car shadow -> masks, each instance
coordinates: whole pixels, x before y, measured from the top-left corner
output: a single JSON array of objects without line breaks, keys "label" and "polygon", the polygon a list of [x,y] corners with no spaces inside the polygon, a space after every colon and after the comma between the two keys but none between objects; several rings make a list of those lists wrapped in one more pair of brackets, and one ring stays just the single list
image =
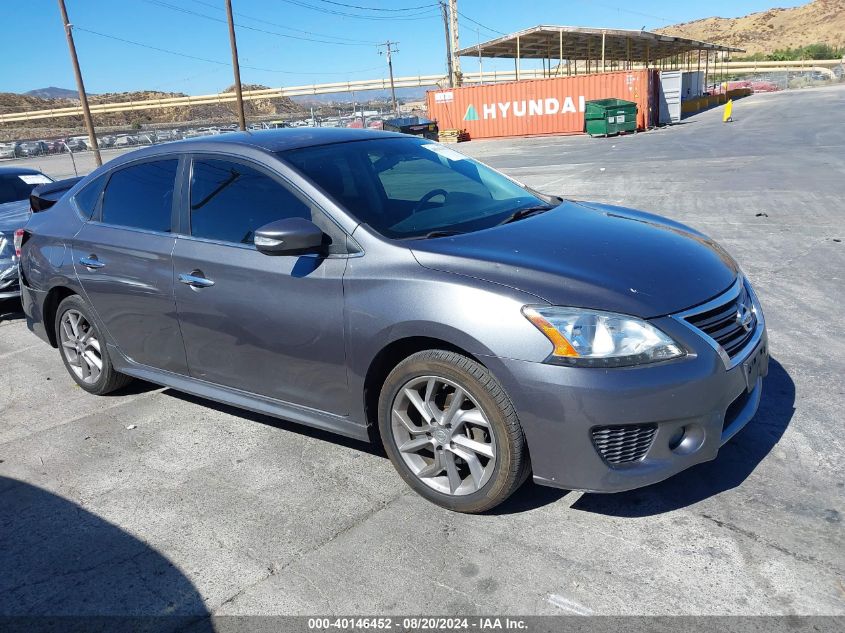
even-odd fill
[{"label": "car shadow", "polygon": [[0,299],[0,322],[17,320],[25,318],[20,300],[15,298],[10,299]]},{"label": "car shadow", "polygon": [[779,442],[790,422],[795,410],[795,385],[785,368],[776,360],[770,359],[768,376],[764,381],[763,394],[757,414],[737,435],[721,448],[716,459],[693,467],[657,484],[628,492],[613,494],[585,494],[572,505],[573,509],[619,517],[646,517],[681,509],[741,485]]},{"label": "car shadow", "polygon": [[538,485],[530,478],[510,497],[500,505],[484,513],[492,516],[516,514],[538,509],[542,507],[557,502],[571,491],[551,487]]},{"label": "car shadow", "polygon": [[155,384],[135,377],[129,384],[114,391],[100,396],[105,398],[123,396],[138,395],[160,389],[163,389],[161,385]]},{"label": "car shadow", "polygon": [[[387,459],[386,454],[379,438],[373,433],[370,442],[349,438],[330,432],[224,404],[167,388],[164,394],[178,399],[273,427],[330,443],[355,449],[365,453]],[[566,495],[568,491],[536,485],[530,478],[503,504],[486,513],[492,515],[515,514],[538,508],[554,502]]]},{"label": "car shadow", "polygon": [[[735,437],[722,448],[716,460],[695,466],[663,482],[633,491],[613,494],[583,494],[571,507],[576,510],[623,517],[639,517],[655,515],[683,508],[740,485],[780,440],[794,414],[795,386],[790,376],[780,363],[771,358],[759,411],[753,420]],[[386,458],[380,441],[366,442],[231,406],[167,388],[163,393],[169,396],[273,427]],[[494,515],[517,514],[533,510],[558,501],[571,491],[537,485],[529,478],[508,500],[485,514]]]},{"label": "car shadow", "polygon": [[387,458],[380,442],[369,442],[348,437],[306,425],[232,406],[171,389],[166,389],[163,394],[175,398],[248,420],[326,442],[355,449],[376,456]]},{"label": "car shadow", "polygon": [[199,592],[175,565],[149,545],[67,499],[16,479],[0,476],[0,588],[0,618],[3,631],[81,631],[120,630],[151,631],[212,630],[209,613]]}]

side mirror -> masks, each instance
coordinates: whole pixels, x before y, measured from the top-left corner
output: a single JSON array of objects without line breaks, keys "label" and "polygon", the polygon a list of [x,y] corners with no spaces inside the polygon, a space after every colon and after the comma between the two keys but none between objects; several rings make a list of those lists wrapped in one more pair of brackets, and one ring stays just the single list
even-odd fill
[{"label": "side mirror", "polygon": [[256,230],[254,236],[254,243],[258,251],[268,255],[297,255],[322,251],[324,234],[312,221],[297,217],[293,217],[271,222]]}]

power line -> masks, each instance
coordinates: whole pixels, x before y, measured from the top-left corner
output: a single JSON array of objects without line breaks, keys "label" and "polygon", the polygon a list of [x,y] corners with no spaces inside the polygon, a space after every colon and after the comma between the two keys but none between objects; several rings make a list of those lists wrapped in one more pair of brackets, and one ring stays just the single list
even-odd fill
[{"label": "power line", "polygon": [[389,8],[371,7],[348,4],[331,0],[318,0],[318,1],[333,5],[362,10],[389,12],[397,12],[410,11],[439,6],[436,4],[431,4],[421,5],[414,7]]},{"label": "power line", "polygon": [[227,66],[230,64],[218,60],[214,60],[158,47],[99,32],[76,25],[73,26],[75,30],[87,33],[101,37],[144,48],[181,57],[219,65]]},{"label": "power line", "polygon": [[[171,50],[103,33],[75,25],[73,29],[83,32],[143,48],[172,55],[222,66],[229,66],[230,63],[218,60],[211,59]],[[369,68],[332,72],[318,72],[290,71],[241,64],[243,68],[264,72],[307,76],[316,75],[327,75],[332,76],[345,75],[374,70],[382,66],[377,66]]]},{"label": "power line", "polygon": [[470,22],[484,29],[493,33],[496,33],[500,35],[507,35],[507,34],[498,30],[489,27],[471,18],[460,11],[457,11],[459,15]]},{"label": "power line", "polygon": [[327,14],[358,19],[371,20],[375,21],[394,20],[420,20],[429,19],[436,16],[432,11],[437,8],[436,4],[422,10],[420,12],[405,16],[387,16],[365,15],[345,12],[318,6],[299,0],[281,0],[282,2]]},{"label": "power line", "polygon": [[[344,37],[304,30],[273,22],[265,19],[252,16],[239,12],[233,14],[238,17],[262,23],[271,26],[320,38],[326,38],[339,40],[349,42],[372,45],[377,45],[379,42]],[[203,0],[191,0],[195,3],[218,10],[222,9],[219,6]]]},{"label": "power line", "polygon": [[589,4],[596,6],[596,5],[607,9],[615,10],[621,13],[625,13],[653,19],[670,24],[679,22],[676,20],[672,20],[662,17],[650,14],[613,6],[602,3],[594,2],[590,0]]},{"label": "power line", "polygon": [[[360,43],[356,42],[351,42],[333,41],[321,39],[311,38],[287,34],[238,23],[236,26],[239,28],[294,40],[342,46],[370,46],[375,44],[362,41]],[[142,0],[145,2],[153,5],[216,22],[226,24],[226,20],[200,12],[167,3],[160,0]]]}]

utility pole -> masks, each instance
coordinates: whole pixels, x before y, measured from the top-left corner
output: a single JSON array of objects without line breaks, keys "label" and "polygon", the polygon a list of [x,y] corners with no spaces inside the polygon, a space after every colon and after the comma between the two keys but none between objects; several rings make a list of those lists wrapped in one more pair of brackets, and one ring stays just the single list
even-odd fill
[{"label": "utility pole", "polygon": [[441,0],[440,4],[443,20],[445,33],[446,45],[447,70],[449,87],[455,87],[453,68],[453,61],[451,45],[451,39],[448,9],[445,0]]},{"label": "utility pole", "polygon": [[450,31],[451,35],[452,72],[454,73],[454,85],[459,86],[462,84],[462,75],[460,67],[460,60],[456,55],[459,49],[458,24],[457,0],[449,0]]},{"label": "utility pole", "polygon": [[382,45],[386,47],[386,54],[389,70],[389,74],[391,90],[392,105],[394,113],[398,116],[398,107],[395,92],[394,79],[392,63],[392,52],[398,52],[398,49],[391,48],[397,46],[400,42],[393,42],[389,40]]},{"label": "utility pole", "polygon": [[480,31],[476,27],[477,39],[478,60],[479,66],[479,85],[483,84],[483,69],[482,56],[480,46]]},{"label": "utility pole", "polygon": [[225,0],[228,23],[234,75],[238,114],[239,122],[239,126],[242,131],[246,131],[246,124],[244,111],[242,91],[238,55],[231,0]]},{"label": "utility pole", "polygon": [[79,96],[83,111],[83,117],[89,138],[89,143],[93,152],[97,166],[102,166],[102,160],[96,136],[81,72],[79,65],[72,32],[72,25],[69,20],[64,0],[58,0],[58,3],[67,39],[70,54],[75,76]]}]

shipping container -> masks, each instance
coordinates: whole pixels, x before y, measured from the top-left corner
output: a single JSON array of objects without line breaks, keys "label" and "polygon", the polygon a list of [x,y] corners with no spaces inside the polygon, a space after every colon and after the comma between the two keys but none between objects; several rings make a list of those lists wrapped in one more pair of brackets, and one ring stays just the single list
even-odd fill
[{"label": "shipping container", "polygon": [[658,85],[658,125],[665,125],[680,122],[682,117],[682,71],[678,70],[664,70],[659,72]]},{"label": "shipping container", "polygon": [[429,91],[427,95],[428,116],[437,122],[440,129],[466,129],[472,139],[497,137],[554,134],[584,133],[584,114],[586,101],[609,98],[623,99],[637,103],[637,128],[642,129],[653,125],[652,98],[655,88],[655,70],[638,70],[512,82]]},{"label": "shipping container", "polygon": [[682,74],[682,89],[681,100],[684,101],[691,99],[695,99],[703,95],[705,90],[705,79],[703,71],[684,71]]}]

